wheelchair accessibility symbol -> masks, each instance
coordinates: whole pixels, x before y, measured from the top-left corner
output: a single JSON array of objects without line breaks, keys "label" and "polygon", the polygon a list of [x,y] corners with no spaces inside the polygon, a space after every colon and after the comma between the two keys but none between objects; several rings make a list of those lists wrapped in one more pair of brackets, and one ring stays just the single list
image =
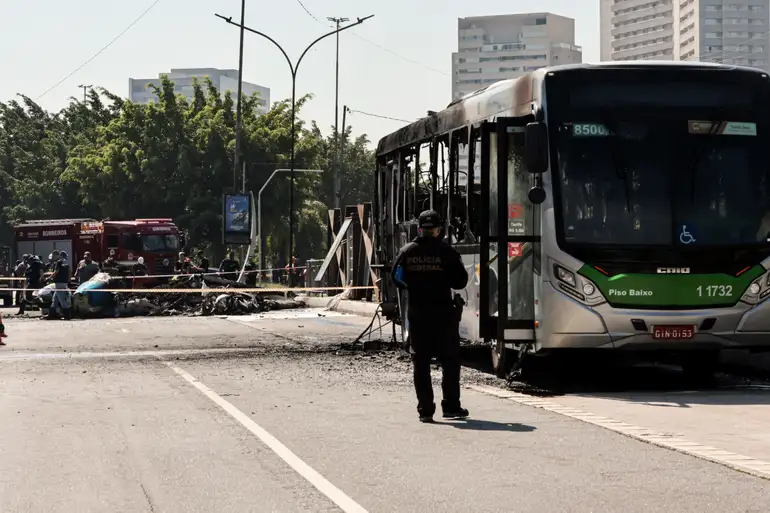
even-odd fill
[{"label": "wheelchair accessibility symbol", "polygon": [[689,244],[695,242],[696,242],[696,240],[690,233],[687,229],[687,225],[682,225],[682,231],[680,235],[680,242],[683,244]]}]

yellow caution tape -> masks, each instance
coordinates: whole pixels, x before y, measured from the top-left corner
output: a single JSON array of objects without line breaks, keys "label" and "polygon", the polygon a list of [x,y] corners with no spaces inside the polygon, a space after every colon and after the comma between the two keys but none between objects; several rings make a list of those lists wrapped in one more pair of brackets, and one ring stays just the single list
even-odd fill
[{"label": "yellow caution tape", "polygon": [[[84,293],[116,293],[139,294],[153,294],[158,293],[162,294],[189,293],[196,293],[200,294],[211,293],[253,293],[282,292],[280,293],[301,291],[308,292],[317,291],[321,292],[326,291],[367,290],[373,290],[377,288],[373,286],[353,286],[349,287],[306,287],[284,288],[191,288],[163,288],[141,289],[90,289],[81,292]],[[9,288],[0,290],[11,291],[25,291],[30,292],[43,289],[28,289]],[[62,292],[64,289],[47,289],[53,292]],[[66,289],[70,292],[74,293],[76,289]]]}]

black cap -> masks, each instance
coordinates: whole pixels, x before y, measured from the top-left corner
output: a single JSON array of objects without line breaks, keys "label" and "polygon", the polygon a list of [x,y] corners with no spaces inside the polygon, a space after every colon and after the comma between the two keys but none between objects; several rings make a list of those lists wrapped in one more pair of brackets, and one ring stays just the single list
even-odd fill
[{"label": "black cap", "polygon": [[436,211],[432,210],[427,210],[422,212],[419,216],[419,228],[435,228],[441,226],[441,219],[439,215]]}]

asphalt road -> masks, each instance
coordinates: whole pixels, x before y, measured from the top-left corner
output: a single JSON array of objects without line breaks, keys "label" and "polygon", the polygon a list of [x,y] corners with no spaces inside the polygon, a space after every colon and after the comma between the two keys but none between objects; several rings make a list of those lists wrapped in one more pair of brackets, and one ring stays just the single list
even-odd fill
[{"label": "asphalt road", "polygon": [[428,425],[417,422],[408,361],[396,352],[362,353],[342,347],[365,327],[369,319],[315,311],[302,311],[227,318],[152,318],[56,321],[6,319],[10,344],[0,350],[0,512],[143,512],[499,512],[766,512],[770,501],[770,481],[612,431],[614,426],[647,426],[656,432],[740,454],[748,461],[770,460],[770,415],[763,390],[659,391],[577,394],[539,400],[504,392],[494,378],[465,368],[464,400],[474,419]]}]

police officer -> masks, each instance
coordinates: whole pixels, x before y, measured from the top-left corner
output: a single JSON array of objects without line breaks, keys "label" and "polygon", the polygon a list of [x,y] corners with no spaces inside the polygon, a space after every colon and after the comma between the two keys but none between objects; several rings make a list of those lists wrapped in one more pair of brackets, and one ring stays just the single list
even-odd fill
[{"label": "police officer", "polygon": [[443,418],[455,419],[468,417],[469,412],[460,405],[460,348],[456,307],[452,298],[452,289],[461,290],[467,285],[468,275],[458,252],[439,238],[441,233],[441,219],[436,211],[428,210],[421,213],[419,217],[420,236],[402,248],[393,266],[392,276],[397,286],[408,291],[408,309],[406,313],[409,324],[410,351],[412,355],[415,388],[418,401],[418,414],[421,422],[432,422],[435,408],[430,366],[433,357],[439,357],[442,366]]}]

